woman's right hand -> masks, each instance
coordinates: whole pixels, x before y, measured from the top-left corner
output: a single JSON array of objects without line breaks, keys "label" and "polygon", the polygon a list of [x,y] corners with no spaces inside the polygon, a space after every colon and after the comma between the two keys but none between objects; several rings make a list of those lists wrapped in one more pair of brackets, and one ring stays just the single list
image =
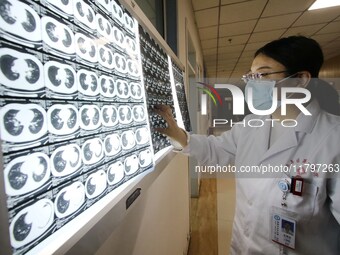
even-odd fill
[{"label": "woman's right hand", "polygon": [[167,105],[158,105],[154,107],[154,112],[160,115],[165,120],[167,124],[167,128],[155,128],[155,130],[163,134],[180,143],[182,147],[186,147],[187,145],[187,133],[177,125],[177,123],[173,116],[171,107]]}]

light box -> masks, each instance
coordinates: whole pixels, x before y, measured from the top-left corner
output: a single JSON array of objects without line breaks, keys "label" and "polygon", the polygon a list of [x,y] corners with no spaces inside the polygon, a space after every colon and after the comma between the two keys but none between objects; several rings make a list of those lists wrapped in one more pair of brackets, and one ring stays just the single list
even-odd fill
[{"label": "light box", "polygon": [[141,188],[137,188],[136,184],[155,169],[155,163],[172,149],[166,137],[153,131],[154,127],[165,125],[165,121],[151,111],[155,104],[169,104],[174,110],[174,115],[189,132],[190,125],[184,89],[183,70],[171,60],[167,52],[144,28],[122,4],[114,0],[78,0],[68,1],[56,0],[26,1],[6,0],[0,18],[0,116],[2,164],[1,196],[4,215],[0,219],[6,230],[2,230],[10,244],[2,243],[4,255],[9,250],[14,254],[45,254],[64,251],[66,242],[76,242],[77,231],[86,231],[97,222],[100,217],[122,199],[127,199],[125,211],[138,196]]}]

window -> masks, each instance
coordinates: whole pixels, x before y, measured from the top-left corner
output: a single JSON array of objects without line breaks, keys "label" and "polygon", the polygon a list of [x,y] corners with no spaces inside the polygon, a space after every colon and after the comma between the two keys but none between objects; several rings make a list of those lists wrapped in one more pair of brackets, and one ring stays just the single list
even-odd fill
[{"label": "window", "polygon": [[136,0],[136,2],[141,9],[151,22],[160,34],[163,37],[175,54],[177,54],[177,0]]}]

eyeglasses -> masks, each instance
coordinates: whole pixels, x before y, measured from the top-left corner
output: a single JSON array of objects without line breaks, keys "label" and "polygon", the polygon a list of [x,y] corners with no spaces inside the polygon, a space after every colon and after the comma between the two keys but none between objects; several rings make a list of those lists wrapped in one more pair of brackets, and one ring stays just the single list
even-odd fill
[{"label": "eyeglasses", "polygon": [[245,82],[248,82],[250,80],[255,80],[263,78],[263,77],[268,75],[273,74],[288,72],[289,71],[286,70],[282,71],[269,72],[263,73],[249,73],[242,76],[242,80]]}]

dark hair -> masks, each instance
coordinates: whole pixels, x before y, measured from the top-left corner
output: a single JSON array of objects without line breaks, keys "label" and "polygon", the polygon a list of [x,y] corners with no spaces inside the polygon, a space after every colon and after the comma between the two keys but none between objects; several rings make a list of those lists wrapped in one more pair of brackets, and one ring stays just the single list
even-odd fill
[{"label": "dark hair", "polygon": [[271,58],[285,66],[290,75],[294,74],[300,71],[307,71],[311,74],[312,80],[307,87],[310,91],[313,97],[317,99],[322,109],[333,114],[340,115],[340,108],[338,100],[339,100],[337,91],[329,84],[325,81],[318,79],[319,72],[324,60],[322,49],[318,43],[313,39],[302,36],[292,36],[275,40],[265,45],[256,51],[255,56],[262,54]]}]

